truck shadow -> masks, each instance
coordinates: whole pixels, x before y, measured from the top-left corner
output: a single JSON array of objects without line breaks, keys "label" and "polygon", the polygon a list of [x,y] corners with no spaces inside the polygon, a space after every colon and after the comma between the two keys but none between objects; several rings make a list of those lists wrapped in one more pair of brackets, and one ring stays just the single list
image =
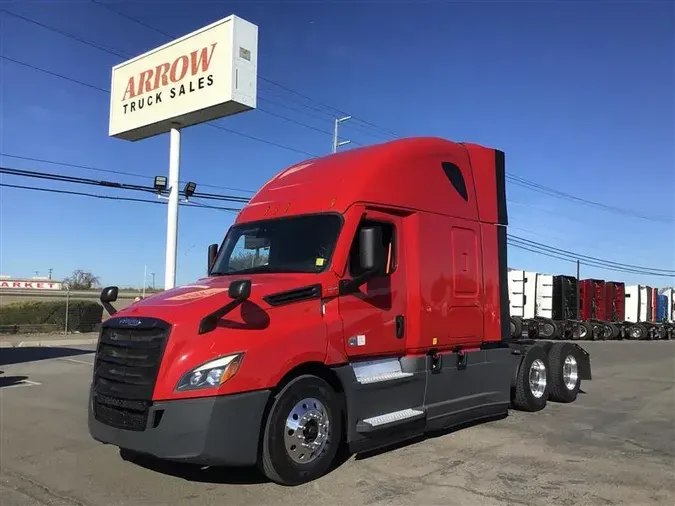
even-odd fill
[{"label": "truck shadow", "polygon": [[27,380],[29,376],[2,376],[4,373],[4,371],[0,371],[0,388],[8,387],[20,384]]},{"label": "truck shadow", "polygon": [[124,460],[145,469],[169,476],[183,479],[187,481],[214,484],[261,484],[270,481],[256,468],[235,468],[214,466],[208,467],[185,463],[166,461],[149,456],[138,454],[124,450],[119,450],[120,457]]},{"label": "truck shadow", "polygon": [[2,348],[0,355],[0,365],[6,365],[29,362],[82,355],[85,354],[93,354],[94,350],[84,350],[75,348],[26,346],[27,347],[20,347]]},{"label": "truck shadow", "polygon": [[[256,467],[233,467],[211,466],[207,467],[193,464],[166,461],[121,449],[119,452],[122,459],[133,464],[148,470],[193,482],[228,485],[247,485],[271,483],[269,479]],[[348,461],[351,455],[343,446],[339,451],[334,462],[327,474],[331,473]]]},{"label": "truck shadow", "polygon": [[[122,459],[145,469],[193,482],[197,482],[213,484],[246,485],[270,483],[269,479],[264,476],[256,467],[239,467],[203,466],[192,464],[167,461],[121,449],[119,452]],[[504,414],[457,425],[450,428],[412,437],[406,440],[386,445],[374,450],[360,452],[355,454],[349,451],[346,445],[342,445],[337,454],[332,466],[326,474],[330,474],[342,466],[353,457],[357,461],[374,457],[401,449],[421,442],[425,440],[448,435],[464,429],[507,418],[508,414]]]},{"label": "truck shadow", "polygon": [[376,449],[362,452],[355,455],[355,460],[363,460],[391,452],[411,446],[430,439],[446,436],[459,431],[476,426],[481,426],[487,423],[501,420],[507,418],[509,414],[506,413],[482,419],[455,425],[446,429],[432,431],[425,434],[417,435],[412,436],[408,439],[380,447]]}]

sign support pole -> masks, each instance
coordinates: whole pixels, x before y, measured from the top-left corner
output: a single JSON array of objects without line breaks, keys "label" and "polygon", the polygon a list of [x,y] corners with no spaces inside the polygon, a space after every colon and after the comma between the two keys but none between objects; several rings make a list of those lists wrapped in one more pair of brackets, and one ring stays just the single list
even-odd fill
[{"label": "sign support pole", "polygon": [[167,217],[166,255],[165,266],[165,291],[175,287],[176,277],[177,241],[179,199],[179,180],[180,158],[180,130],[174,127],[170,130],[170,147],[168,184],[170,190],[168,202]]}]

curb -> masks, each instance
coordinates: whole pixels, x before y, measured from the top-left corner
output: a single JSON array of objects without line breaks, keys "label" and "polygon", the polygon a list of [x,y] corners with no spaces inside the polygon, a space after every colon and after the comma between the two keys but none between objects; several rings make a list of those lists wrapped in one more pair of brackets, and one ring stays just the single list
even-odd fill
[{"label": "curb", "polygon": [[75,339],[51,339],[37,340],[32,340],[28,339],[23,341],[5,342],[0,341],[0,348],[33,347],[59,347],[68,346],[87,345],[96,344],[99,338]]}]

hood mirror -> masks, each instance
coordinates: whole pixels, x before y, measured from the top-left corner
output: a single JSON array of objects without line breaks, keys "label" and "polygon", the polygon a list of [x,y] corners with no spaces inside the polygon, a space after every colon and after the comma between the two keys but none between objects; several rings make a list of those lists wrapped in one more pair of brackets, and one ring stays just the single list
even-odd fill
[{"label": "hood mirror", "polygon": [[118,311],[112,306],[111,302],[115,302],[117,300],[119,291],[117,286],[108,286],[101,291],[100,298],[101,303],[111,317],[113,315]]},{"label": "hood mirror", "polygon": [[251,280],[239,280],[237,281],[232,281],[229,286],[228,290],[228,294],[230,298],[237,300],[245,300],[249,298],[251,293]]}]

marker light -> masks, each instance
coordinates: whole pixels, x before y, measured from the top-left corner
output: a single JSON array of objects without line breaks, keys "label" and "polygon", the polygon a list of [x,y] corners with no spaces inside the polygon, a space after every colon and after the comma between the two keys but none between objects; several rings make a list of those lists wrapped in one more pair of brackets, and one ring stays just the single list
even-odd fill
[{"label": "marker light", "polygon": [[218,387],[233,377],[238,371],[243,359],[244,353],[239,353],[221,357],[203,364],[191,370],[182,376],[175,389],[181,391]]}]

